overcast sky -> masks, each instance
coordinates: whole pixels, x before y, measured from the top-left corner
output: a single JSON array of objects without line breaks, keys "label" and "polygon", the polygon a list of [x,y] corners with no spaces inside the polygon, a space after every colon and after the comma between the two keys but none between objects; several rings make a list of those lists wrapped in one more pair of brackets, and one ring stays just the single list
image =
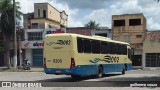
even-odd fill
[{"label": "overcast sky", "polygon": [[94,20],[102,26],[106,26],[110,28],[111,28],[111,19],[112,15],[128,14],[143,13],[147,20],[147,29],[150,30],[155,30],[160,29],[160,3],[158,3],[154,0],[17,0],[15,1],[19,1],[21,5],[21,11],[24,13],[33,12],[34,10],[34,3],[38,3],[47,2],[51,4],[52,6],[56,8],[60,11],[65,10],[69,17],[68,20],[68,26],[71,27],[78,27],[83,26],[90,20]]}]

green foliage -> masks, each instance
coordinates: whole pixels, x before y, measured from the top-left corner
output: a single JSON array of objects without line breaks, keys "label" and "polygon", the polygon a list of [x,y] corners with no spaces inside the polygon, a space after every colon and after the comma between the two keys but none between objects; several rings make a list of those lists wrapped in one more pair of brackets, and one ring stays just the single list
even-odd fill
[{"label": "green foliage", "polygon": [[85,27],[92,28],[90,29],[95,29],[99,27],[99,22],[97,25],[95,21],[90,20],[86,25],[85,23]]},{"label": "green foliage", "polygon": [[[2,33],[3,33],[7,36],[11,36],[13,34],[14,28],[14,18],[13,5],[12,0],[1,0],[0,3],[0,7],[1,21],[1,27]],[[18,2],[16,2],[16,8],[15,6],[16,10],[16,15],[17,19],[19,19],[20,21],[21,17],[21,16],[23,13],[19,11],[21,9],[19,5],[21,4]]]},{"label": "green foliage", "polygon": [[[5,56],[7,63],[8,68],[9,68],[11,67],[10,62],[10,58],[9,60],[10,54],[10,41],[12,37],[14,34],[14,27],[15,29],[14,24],[14,14],[13,1],[11,0],[0,0],[0,15],[1,15],[0,19],[1,17],[0,21],[1,25],[0,23],[1,26],[0,27],[3,35],[4,41],[4,46]],[[21,9],[19,5],[21,4],[18,2],[15,3],[16,17],[17,21],[19,19],[20,21],[22,13],[19,11]]]}]

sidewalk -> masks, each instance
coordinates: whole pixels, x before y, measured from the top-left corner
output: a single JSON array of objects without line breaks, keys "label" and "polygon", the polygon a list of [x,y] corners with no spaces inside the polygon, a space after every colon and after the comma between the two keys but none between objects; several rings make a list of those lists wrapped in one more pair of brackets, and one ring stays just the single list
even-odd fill
[{"label": "sidewalk", "polygon": [[19,72],[19,71],[21,72],[25,71],[23,72],[43,72],[43,67],[31,67],[31,70],[16,70],[12,67],[11,69],[8,69],[7,66],[2,66],[4,67],[0,67],[0,72],[6,71],[11,72],[11,71],[16,72],[16,71]]}]

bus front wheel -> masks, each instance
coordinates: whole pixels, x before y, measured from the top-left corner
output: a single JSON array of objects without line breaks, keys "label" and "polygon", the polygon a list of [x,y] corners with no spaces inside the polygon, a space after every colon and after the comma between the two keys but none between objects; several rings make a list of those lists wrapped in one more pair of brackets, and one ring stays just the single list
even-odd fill
[{"label": "bus front wheel", "polygon": [[100,67],[99,65],[98,70],[97,78],[102,78],[103,74],[103,69],[101,65]]}]

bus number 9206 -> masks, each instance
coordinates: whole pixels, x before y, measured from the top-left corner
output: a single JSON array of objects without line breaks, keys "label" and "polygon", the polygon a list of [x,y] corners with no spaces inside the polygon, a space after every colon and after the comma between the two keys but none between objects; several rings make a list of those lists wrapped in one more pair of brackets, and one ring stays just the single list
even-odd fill
[{"label": "bus number 9206", "polygon": [[53,59],[53,63],[62,63],[62,59]]}]

